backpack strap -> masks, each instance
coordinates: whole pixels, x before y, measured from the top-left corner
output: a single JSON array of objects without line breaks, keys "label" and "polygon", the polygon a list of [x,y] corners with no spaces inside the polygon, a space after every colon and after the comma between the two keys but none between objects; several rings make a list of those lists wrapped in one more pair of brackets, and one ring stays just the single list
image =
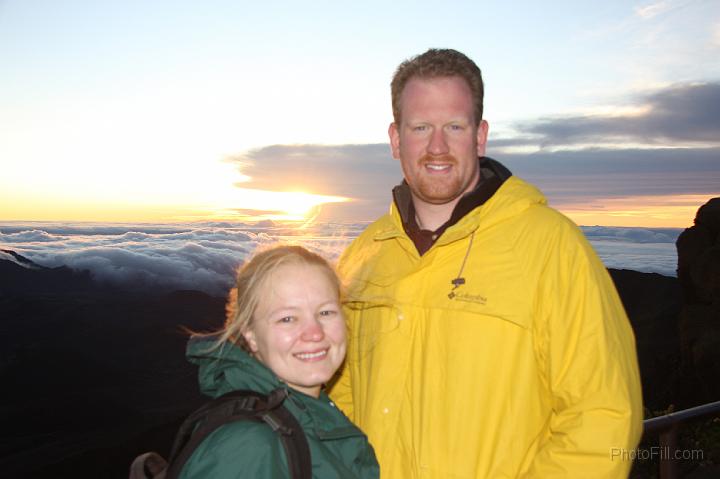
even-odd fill
[{"label": "backpack strap", "polygon": [[287,391],[279,387],[268,395],[246,390],[233,391],[208,402],[193,413],[183,422],[176,436],[171,452],[166,479],[177,479],[183,467],[194,451],[206,437],[223,425],[240,420],[248,420],[267,423],[279,436],[287,457],[290,477],[294,479],[312,479],[312,467],[309,446],[305,435],[298,421],[282,404],[287,396]]}]

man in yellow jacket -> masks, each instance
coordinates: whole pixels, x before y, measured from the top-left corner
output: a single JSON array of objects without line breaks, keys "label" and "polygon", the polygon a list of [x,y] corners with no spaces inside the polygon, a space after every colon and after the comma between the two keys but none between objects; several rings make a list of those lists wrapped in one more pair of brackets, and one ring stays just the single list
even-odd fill
[{"label": "man in yellow jacket", "polygon": [[549,207],[539,190],[515,177],[499,163],[484,156],[489,124],[482,119],[483,85],[480,70],[468,57],[454,50],[430,50],[401,64],[391,84],[394,121],[388,129],[393,156],[400,161],[406,181],[394,189],[391,212],[374,223],[345,251],[338,267],[347,284],[347,313],[350,336],[347,363],[330,393],[338,405],[367,433],[378,455],[382,478],[615,478],[626,477],[631,466],[628,452],[637,446],[642,430],[641,393],[633,333],[609,275],[573,222]]}]

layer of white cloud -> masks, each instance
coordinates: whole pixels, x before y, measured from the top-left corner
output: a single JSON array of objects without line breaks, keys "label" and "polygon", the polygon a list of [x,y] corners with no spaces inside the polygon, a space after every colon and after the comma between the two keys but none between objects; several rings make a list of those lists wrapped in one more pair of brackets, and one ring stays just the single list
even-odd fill
[{"label": "layer of white cloud", "polygon": [[[0,248],[14,251],[42,266],[49,267],[67,266],[76,269],[87,269],[100,281],[137,289],[159,286],[168,289],[193,289],[223,296],[231,286],[236,268],[259,247],[282,242],[299,243],[334,261],[354,237],[364,228],[364,224],[320,224],[304,230],[285,226],[269,224],[262,226],[219,224],[135,225],[85,225],[0,223]],[[674,242],[681,229],[657,229],[590,227],[583,230],[605,264],[610,267],[674,275],[676,266]],[[2,254],[0,258],[14,261],[10,255]]]},{"label": "layer of white cloud", "polygon": [[586,237],[592,242],[598,242],[603,241],[621,243],[649,244],[653,243],[660,244],[670,244],[674,245],[679,235],[684,230],[680,228],[643,228],[621,227],[589,226],[583,226],[581,228]]},{"label": "layer of white cloud", "polygon": [[677,260],[677,253],[675,245],[677,238],[684,229],[676,228],[637,228],[592,226],[594,227],[580,227],[607,268],[630,269],[643,272],[662,274],[668,276],[676,276]]},{"label": "layer of white cloud", "polygon": [[326,225],[320,228],[299,230],[269,223],[265,225],[187,224],[154,226],[148,225],[75,225],[34,223],[30,224],[11,223],[0,225],[0,244],[3,249],[12,250],[45,267],[67,266],[74,269],[88,269],[98,281],[140,289],[151,286],[159,286],[169,289],[193,289],[223,296],[232,283],[235,269],[257,248],[280,241],[301,243],[333,260],[349,241],[349,236],[357,234],[358,226],[347,225],[328,231]]}]

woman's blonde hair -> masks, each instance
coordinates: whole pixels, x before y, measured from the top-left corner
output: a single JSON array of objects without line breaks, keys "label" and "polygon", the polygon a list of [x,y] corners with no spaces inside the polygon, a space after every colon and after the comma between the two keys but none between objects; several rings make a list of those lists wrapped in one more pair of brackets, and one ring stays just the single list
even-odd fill
[{"label": "woman's blonde hair", "polygon": [[238,269],[235,286],[230,291],[226,305],[226,318],[224,327],[218,334],[217,346],[227,341],[233,342],[250,353],[249,348],[243,334],[250,326],[260,298],[261,291],[268,285],[268,281],[274,271],[283,265],[294,264],[317,266],[324,272],[335,287],[339,297],[341,293],[340,282],[332,266],[322,257],[300,246],[290,245],[280,245],[258,252]]}]

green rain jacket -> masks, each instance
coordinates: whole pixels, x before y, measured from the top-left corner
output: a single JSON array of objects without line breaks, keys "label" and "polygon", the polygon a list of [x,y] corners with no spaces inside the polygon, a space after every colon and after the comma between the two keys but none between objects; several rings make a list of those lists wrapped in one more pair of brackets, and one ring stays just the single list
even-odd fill
[{"label": "green rain jacket", "polygon": [[[317,399],[289,388],[276,377],[273,372],[240,348],[228,342],[209,353],[213,338],[192,338],[187,346],[187,359],[199,367],[199,382],[202,393],[214,398],[234,390],[251,390],[266,394],[279,387],[287,388],[288,397],[283,404],[296,418],[301,425],[309,443],[314,478],[370,479],[379,477],[379,468],[374,452],[365,435],[338,410],[323,391]],[[281,441],[268,425],[249,421],[239,421],[221,427],[206,438],[194,452],[183,469],[180,478],[185,479],[228,479],[243,478],[264,479],[289,478],[287,461]]]}]

